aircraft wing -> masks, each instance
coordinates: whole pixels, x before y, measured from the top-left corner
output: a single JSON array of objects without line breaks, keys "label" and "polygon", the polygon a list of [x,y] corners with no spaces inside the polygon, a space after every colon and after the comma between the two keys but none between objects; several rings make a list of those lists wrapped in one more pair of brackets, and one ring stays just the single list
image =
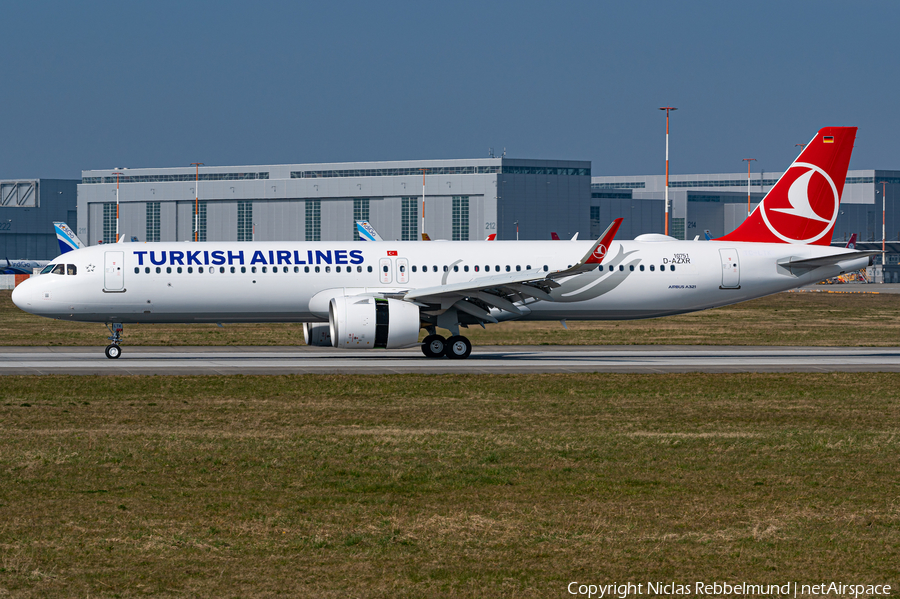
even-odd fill
[{"label": "aircraft wing", "polygon": [[442,309],[456,308],[486,322],[498,322],[489,312],[491,307],[517,315],[524,313],[517,304],[528,300],[554,301],[549,292],[561,285],[555,280],[594,270],[601,264],[622,220],[615,220],[578,263],[566,269],[550,272],[537,269],[479,278],[475,280],[412,290],[397,295],[402,299],[422,304],[440,304]]}]

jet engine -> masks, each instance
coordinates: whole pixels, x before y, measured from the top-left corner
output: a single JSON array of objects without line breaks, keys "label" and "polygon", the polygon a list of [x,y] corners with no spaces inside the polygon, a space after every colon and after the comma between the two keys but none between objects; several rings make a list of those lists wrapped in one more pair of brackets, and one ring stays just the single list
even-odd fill
[{"label": "jet engine", "polygon": [[303,326],[304,339],[307,345],[314,346],[329,347],[333,345],[330,333],[330,325],[327,323],[304,323]]},{"label": "jet engine", "polygon": [[334,347],[363,349],[378,348],[396,349],[418,345],[420,322],[419,308],[415,305],[401,300],[376,298],[369,296],[341,296],[330,299],[329,312],[330,338]]}]

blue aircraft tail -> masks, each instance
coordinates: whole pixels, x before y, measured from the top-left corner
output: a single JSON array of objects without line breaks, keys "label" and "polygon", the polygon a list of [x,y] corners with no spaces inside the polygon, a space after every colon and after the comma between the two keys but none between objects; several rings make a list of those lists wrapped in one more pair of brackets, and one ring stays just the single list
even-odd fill
[{"label": "blue aircraft tail", "polygon": [[71,228],[64,222],[53,222],[60,249],[60,253],[63,254],[73,250],[85,247],[84,245]]}]

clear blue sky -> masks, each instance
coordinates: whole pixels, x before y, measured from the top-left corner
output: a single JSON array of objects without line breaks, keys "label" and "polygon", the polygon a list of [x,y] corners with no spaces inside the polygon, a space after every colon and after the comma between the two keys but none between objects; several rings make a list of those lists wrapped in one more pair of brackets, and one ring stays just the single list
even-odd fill
[{"label": "clear blue sky", "polygon": [[662,173],[664,166],[664,104],[678,107],[672,118],[671,157],[672,173],[742,172],[744,157],[758,158],[753,170],[782,170],[821,125],[854,125],[860,127],[851,168],[900,168],[898,137],[900,2],[701,2],[261,2],[12,2],[4,4],[0,45],[0,178],[78,178],[83,168],[182,166],[197,161],[215,165],[485,157],[490,145],[511,157],[592,160],[594,175]]}]

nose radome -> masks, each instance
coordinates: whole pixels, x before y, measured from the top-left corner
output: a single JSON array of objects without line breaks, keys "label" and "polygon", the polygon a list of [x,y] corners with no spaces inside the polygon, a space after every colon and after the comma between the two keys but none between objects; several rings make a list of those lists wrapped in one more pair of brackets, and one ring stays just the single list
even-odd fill
[{"label": "nose radome", "polygon": [[30,297],[32,293],[31,288],[30,281],[26,280],[15,287],[11,295],[11,299],[16,306],[21,309],[27,311],[30,304]]}]

